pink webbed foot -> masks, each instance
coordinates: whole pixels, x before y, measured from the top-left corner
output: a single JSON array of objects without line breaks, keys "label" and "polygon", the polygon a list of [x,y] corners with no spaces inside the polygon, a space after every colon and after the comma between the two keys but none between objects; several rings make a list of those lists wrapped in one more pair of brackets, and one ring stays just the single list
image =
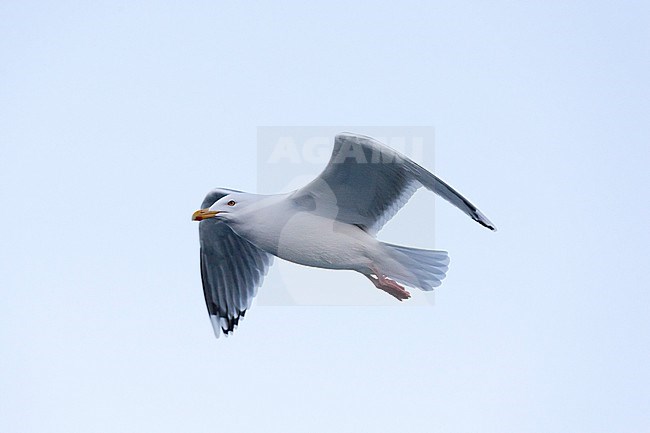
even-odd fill
[{"label": "pink webbed foot", "polygon": [[395,281],[380,274],[373,275],[367,276],[373,283],[376,287],[386,292],[394,297],[400,301],[407,299],[411,297],[410,293],[402,286]]}]

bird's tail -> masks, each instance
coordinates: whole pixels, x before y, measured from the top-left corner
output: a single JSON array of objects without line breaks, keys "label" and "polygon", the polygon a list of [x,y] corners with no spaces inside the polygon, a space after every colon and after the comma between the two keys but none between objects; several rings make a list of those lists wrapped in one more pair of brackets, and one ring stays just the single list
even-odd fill
[{"label": "bird's tail", "polygon": [[386,243],[382,243],[391,259],[391,263],[381,269],[390,278],[407,286],[420,289],[426,291],[430,291],[441,285],[443,279],[445,278],[449,263],[449,257],[447,251],[427,250],[400,246]]}]

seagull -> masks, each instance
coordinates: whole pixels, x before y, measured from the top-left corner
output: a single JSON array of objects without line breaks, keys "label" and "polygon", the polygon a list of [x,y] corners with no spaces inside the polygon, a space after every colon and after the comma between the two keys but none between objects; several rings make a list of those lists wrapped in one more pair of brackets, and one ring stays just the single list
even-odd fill
[{"label": "seagull", "polygon": [[205,300],[215,335],[231,334],[244,316],[275,257],[310,267],[340,270],[353,270],[366,276],[375,286],[401,301],[411,297],[406,287],[429,291],[440,285],[448,269],[448,252],[413,248],[381,242],[375,237],[381,228],[399,211],[421,186],[437,194],[488,229],[496,230],[495,226],[470,202],[442,180],[402,154],[367,136],[343,132],[335,137],[333,151],[328,164],[319,176],[303,187],[289,193],[262,195],[221,188],[210,191],[202,202],[201,209],[193,213],[192,220],[199,221],[200,267]]}]

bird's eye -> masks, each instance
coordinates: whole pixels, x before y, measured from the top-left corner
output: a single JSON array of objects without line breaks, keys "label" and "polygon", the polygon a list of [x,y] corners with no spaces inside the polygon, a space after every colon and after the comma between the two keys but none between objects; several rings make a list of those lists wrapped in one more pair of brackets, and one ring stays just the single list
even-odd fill
[{"label": "bird's eye", "polygon": [[233,206],[237,203],[233,200],[231,200],[226,204],[229,206]]}]

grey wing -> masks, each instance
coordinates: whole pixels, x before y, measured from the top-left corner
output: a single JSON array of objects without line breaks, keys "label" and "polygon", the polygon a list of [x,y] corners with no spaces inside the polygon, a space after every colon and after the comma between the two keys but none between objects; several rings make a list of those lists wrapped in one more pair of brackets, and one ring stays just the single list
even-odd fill
[{"label": "grey wing", "polygon": [[[200,260],[201,274],[205,300],[215,334],[218,338],[221,332],[227,335],[233,331],[251,304],[263,279],[272,263],[273,256],[261,250],[239,236],[226,224],[220,221],[210,219],[199,222],[200,248]],[[218,197],[202,209],[208,207],[224,195],[213,194],[216,190],[210,193]],[[203,205],[212,199],[209,193]]]},{"label": "grey wing", "polygon": [[423,186],[439,195],[482,225],[492,230],[497,229],[474,205],[443,181],[405,156],[369,137],[354,134],[344,133],[336,136],[333,150],[329,163],[319,177],[304,187],[296,191],[292,196],[297,204],[311,203],[318,213],[350,224],[354,224],[372,233],[377,233],[411,197],[418,188]]}]

